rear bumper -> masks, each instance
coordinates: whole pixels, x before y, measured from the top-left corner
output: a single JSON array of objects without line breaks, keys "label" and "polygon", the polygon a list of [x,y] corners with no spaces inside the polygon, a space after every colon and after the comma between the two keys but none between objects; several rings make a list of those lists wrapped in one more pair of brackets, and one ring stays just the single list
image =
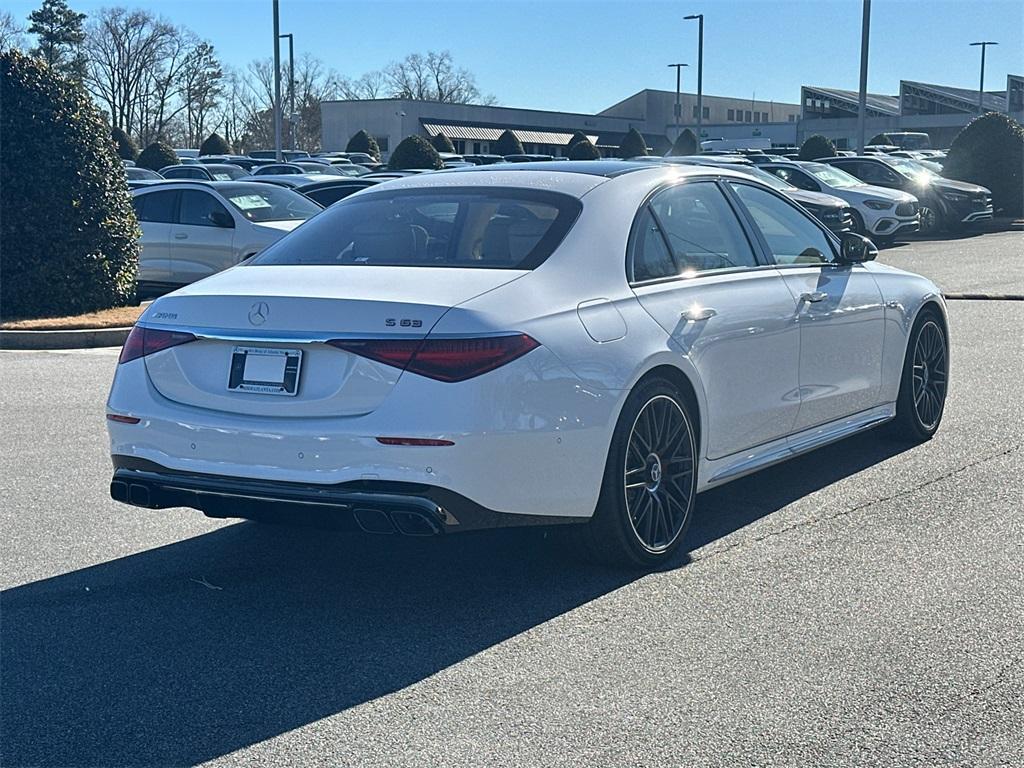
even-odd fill
[{"label": "rear bumper", "polygon": [[456,493],[437,487],[406,483],[357,482],[323,486],[298,483],[274,482],[180,472],[138,458],[114,455],[113,459],[115,470],[110,485],[110,497],[122,503],[149,509],[184,507],[198,510],[211,517],[222,518],[233,517],[364,531],[370,533],[424,536],[488,529],[583,522],[585,518],[506,514],[487,509]]}]

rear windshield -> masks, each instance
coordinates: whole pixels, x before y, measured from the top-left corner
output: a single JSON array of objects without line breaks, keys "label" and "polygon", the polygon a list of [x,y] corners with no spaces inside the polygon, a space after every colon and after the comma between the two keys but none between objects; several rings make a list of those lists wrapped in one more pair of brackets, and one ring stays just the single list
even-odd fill
[{"label": "rear windshield", "polygon": [[472,187],[405,190],[356,195],[333,206],[288,237],[271,246],[248,263],[258,265],[357,265],[380,266],[468,267],[508,269],[531,269],[540,265],[560,243],[583,208],[576,198],[548,191]]}]

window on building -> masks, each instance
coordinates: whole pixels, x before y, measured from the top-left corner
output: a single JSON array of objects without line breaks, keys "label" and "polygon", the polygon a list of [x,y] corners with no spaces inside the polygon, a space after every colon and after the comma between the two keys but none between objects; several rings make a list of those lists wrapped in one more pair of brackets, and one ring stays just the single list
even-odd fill
[{"label": "window on building", "polygon": [[473,145],[473,154],[480,154],[482,153],[481,144],[480,142],[474,142]]},{"label": "window on building", "polygon": [[791,122],[795,122],[796,116],[795,114],[789,114],[788,117],[788,121]]},{"label": "window on building", "polygon": [[759,112],[754,112],[753,115],[755,124],[756,123],[760,123],[761,121],[761,113]]},{"label": "window on building", "polygon": [[768,113],[762,112],[761,115],[761,122],[768,122]]},{"label": "window on building", "polygon": [[703,118],[705,119],[709,119],[710,115],[710,108],[708,107],[703,107],[702,112]]},{"label": "window on building", "polygon": [[692,117],[695,118],[697,117],[698,113],[696,105],[695,104],[692,108]]},{"label": "window on building", "polygon": [[727,120],[730,121],[734,121],[735,119],[735,110],[730,108],[727,112]]},{"label": "window on building", "polygon": [[457,154],[464,154],[465,150],[466,142],[463,140],[457,140],[453,141],[453,145]]},{"label": "window on building", "polygon": [[389,152],[389,137],[385,136],[376,136],[375,139],[381,152]]},{"label": "window on building", "polygon": [[746,110],[748,111],[745,111],[745,122],[752,122],[752,114],[750,110]]}]

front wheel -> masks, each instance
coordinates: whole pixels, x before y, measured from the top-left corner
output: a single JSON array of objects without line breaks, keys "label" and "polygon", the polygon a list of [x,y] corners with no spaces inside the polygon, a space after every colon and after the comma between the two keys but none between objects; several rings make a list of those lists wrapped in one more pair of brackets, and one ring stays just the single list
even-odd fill
[{"label": "front wheel", "polygon": [[930,204],[921,204],[919,211],[919,234],[932,235],[938,233],[943,227],[943,218],[940,211]]},{"label": "front wheel", "polygon": [[657,566],[669,560],[681,544],[692,517],[696,496],[697,451],[695,424],[689,404],[672,382],[658,378],[644,383],[629,396],[616,426],[607,461],[599,503],[594,516],[582,532],[585,546],[595,558],[608,563],[637,567]]},{"label": "front wheel", "polygon": [[896,416],[892,424],[893,433],[898,438],[918,442],[929,440],[936,432],[943,416],[948,384],[948,339],[939,319],[934,311],[925,310],[912,329],[903,367],[901,383],[896,408]]}]

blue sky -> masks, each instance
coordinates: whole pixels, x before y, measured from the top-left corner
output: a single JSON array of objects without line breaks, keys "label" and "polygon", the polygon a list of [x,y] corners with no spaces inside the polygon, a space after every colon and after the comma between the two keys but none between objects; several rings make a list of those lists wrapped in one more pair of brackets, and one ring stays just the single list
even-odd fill
[{"label": "blue sky", "polygon": [[[681,0],[648,2],[568,0],[477,0],[473,2],[419,1],[280,0],[282,32],[294,32],[297,55],[308,50],[340,73],[354,77],[412,52],[448,49],[458,63],[475,73],[479,87],[507,106],[585,112],[598,111],[645,87],[674,89],[674,72],[665,65],[677,60],[692,66],[684,72],[684,91],[696,89],[696,22],[682,21],[690,13],[705,13],[705,92],[709,94],[797,102],[801,83],[852,89],[858,88],[861,0]],[[1007,72],[1024,75],[1024,4],[1018,0],[873,0],[869,90],[896,94],[900,78],[970,88],[978,84],[979,49],[967,46],[973,40],[999,40],[987,54],[986,89],[1003,89]],[[141,0],[123,5],[147,8],[211,41],[225,62],[237,67],[272,52],[271,0]],[[23,19],[41,0],[5,0],[6,9]],[[88,14],[116,0],[69,0],[71,6]]]}]

